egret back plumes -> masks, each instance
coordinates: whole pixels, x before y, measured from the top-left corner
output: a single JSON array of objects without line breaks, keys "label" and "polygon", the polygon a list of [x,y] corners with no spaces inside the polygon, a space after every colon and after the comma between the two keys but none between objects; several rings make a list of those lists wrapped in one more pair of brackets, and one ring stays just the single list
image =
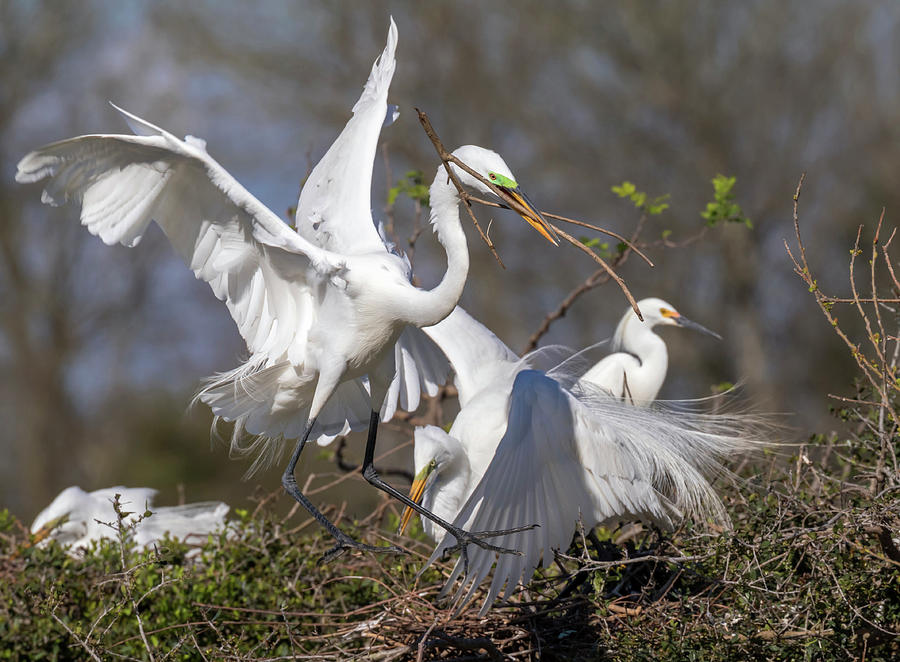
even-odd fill
[{"label": "egret back plumes", "polygon": [[672,325],[690,328],[721,339],[717,334],[686,318],[667,302],[658,298],[646,298],[637,303],[645,319],[639,319],[633,309],[629,308],[619,322],[612,340],[611,354],[599,362],[581,377],[582,382],[594,384],[633,404],[646,405],[655,399],[665,379],[668,365],[668,354],[665,342],[652,330],[659,325]]},{"label": "egret back plumes", "polygon": [[[119,503],[127,538],[140,550],[161,541],[167,534],[174,539],[200,541],[223,530],[229,507],[221,502],[203,502],[171,507],[152,507],[157,491],[150,488],[113,487],[96,490],[89,493],[74,485],[63,490],[48,506],[37,515],[31,527],[31,532],[41,539],[54,539],[74,554],[89,548],[93,542],[105,539],[114,540],[119,538],[118,518],[114,505],[115,496],[119,494]],[[149,516],[143,517],[148,508],[153,513]]]},{"label": "egret back plumes", "polygon": [[[348,548],[369,549],[344,535],[301,493],[293,472],[308,438],[316,434],[322,443],[357,426],[370,428],[362,471],[370,483],[406,502],[406,497],[380,480],[372,465],[380,411],[394,412],[397,400],[413,409],[418,403],[420,387],[432,393],[445,381],[447,364],[437,358],[437,348],[415,328],[435,324],[451,312],[463,290],[469,267],[468,250],[458,211],[460,192],[440,172],[431,187],[431,222],[447,256],[447,271],[434,289],[422,290],[411,283],[408,261],[389,251],[371,216],[371,174],[380,130],[388,113],[387,94],[395,67],[396,28],[392,19],[385,48],[375,64],[350,120],[306,181],[297,206],[296,232],[257,200],[208,154],[204,141],[189,136],[184,140],[127,112],[121,111],[136,135],[89,135],[52,144],[26,155],[18,164],[18,182],[46,181],[43,201],[57,204],[70,200],[81,203],[81,223],[108,244],[136,245],[152,220],[156,222],[198,278],[210,284],[215,295],[226,303],[251,354],[242,366],[211,378],[198,396],[219,418],[235,423],[233,448],[257,450],[264,460],[278,457],[286,439],[298,439],[282,479],[285,489],[338,539],[335,555]],[[489,150],[468,145],[457,152],[476,171],[499,182],[499,190],[517,199],[529,213],[522,218],[549,238],[546,221],[527,203],[504,160]],[[492,194],[486,185],[458,169],[459,180],[482,194]],[[243,430],[258,439],[247,447],[239,443]]]},{"label": "egret back plumes", "polygon": [[[426,330],[453,360],[462,407],[448,434],[433,426],[416,430],[416,478],[412,490],[443,515],[455,517],[453,524],[471,530],[504,530],[538,523],[539,528],[500,536],[493,543],[522,551],[522,556],[499,556],[485,549],[468,550],[468,570],[454,598],[463,605],[496,566],[488,595],[481,612],[485,612],[505,587],[507,597],[520,581],[527,580],[541,559],[549,565],[555,549],[566,549],[580,519],[586,528],[639,518],[666,527],[687,516],[728,525],[727,515],[709,479],[722,469],[722,462],[738,453],[761,447],[769,431],[762,418],[740,414],[700,414],[681,406],[636,407],[590,384],[576,383],[581,370],[577,361],[567,357],[558,349],[540,350],[519,360],[488,330],[458,308],[443,322]],[[440,530],[426,524],[425,531],[439,542],[429,563],[454,544]],[[546,372],[532,369],[529,364],[546,358],[556,354],[561,363]],[[466,568],[460,559],[443,590],[447,593]],[[446,336],[465,338],[465,342],[445,346]]]}]

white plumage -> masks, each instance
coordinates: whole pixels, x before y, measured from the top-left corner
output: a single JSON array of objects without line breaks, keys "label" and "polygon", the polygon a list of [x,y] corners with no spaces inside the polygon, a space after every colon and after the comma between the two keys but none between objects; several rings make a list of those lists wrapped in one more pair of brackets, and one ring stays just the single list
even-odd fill
[{"label": "white plumage", "polygon": [[[395,65],[396,29],[392,21],[386,48],[380,57],[347,126],[311,174],[301,195],[295,232],[240,185],[206,151],[204,142],[190,136],[183,140],[119,108],[135,134],[83,136],[50,145],[25,156],[18,165],[18,182],[46,181],[42,201],[55,205],[69,201],[82,205],[81,224],[108,244],[136,245],[153,219],[197,277],[209,283],[216,296],[225,302],[251,354],[237,369],[212,377],[198,396],[222,419],[237,422],[234,444],[239,445],[241,430],[266,438],[254,447],[275,460],[283,445],[282,440],[299,437],[310,419],[319,414],[312,436],[326,442],[353,427],[365,427],[369,418],[368,388],[360,378],[383,361],[382,380],[389,382],[397,373],[391,360],[412,361],[424,350],[425,366],[438,370],[405,370],[419,376],[418,383],[403,383],[404,406],[417,406],[420,387],[433,393],[444,380],[449,367],[435,358],[436,348],[419,341],[406,351],[389,352],[405,325],[393,319],[376,319],[382,292],[371,283],[400,291],[410,287],[407,263],[385,249],[371,218],[369,188],[379,132],[387,110],[387,93]],[[334,400],[322,411],[332,391]]]},{"label": "white plumage", "polygon": [[672,325],[690,328],[720,339],[717,334],[684,317],[670,304],[660,298],[646,298],[637,303],[644,317],[641,321],[631,307],[627,310],[616,328],[611,347],[612,353],[592,367],[581,379],[581,384],[589,384],[603,389],[615,396],[636,405],[645,405],[655,400],[667,374],[668,356],[666,344],[653,330],[658,325]]},{"label": "white plumage", "polygon": [[[31,526],[31,533],[41,535],[44,531],[51,538],[68,547],[70,554],[77,555],[90,547],[93,542],[105,539],[115,540],[119,538],[117,515],[113,504],[116,494],[120,495],[119,503],[121,511],[129,514],[122,520],[129,539],[139,549],[150,547],[162,540],[167,534],[173,538],[189,542],[202,542],[209,534],[217,534],[223,530],[229,507],[223,502],[204,502],[172,507],[152,507],[157,490],[149,488],[129,488],[120,486],[96,490],[88,493],[75,485],[63,490],[47,507],[38,514]],[[140,519],[149,508],[153,515]]]},{"label": "white plumage", "polygon": [[[540,350],[520,360],[486,328],[458,308],[444,322],[425,330],[442,346],[454,365],[462,408],[448,433],[433,426],[416,429],[415,449],[416,480],[412,490],[437,515],[471,531],[500,530],[539,524],[538,528],[493,538],[493,544],[522,551],[522,556],[502,555],[483,549],[468,549],[469,569],[455,596],[465,602],[496,567],[482,615],[505,587],[507,597],[520,582],[527,581],[542,558],[545,566],[553,560],[553,550],[568,548],[580,517],[586,528],[640,518],[664,526],[687,515],[727,522],[726,514],[706,475],[721,468],[720,462],[734,453],[758,446],[761,435],[755,418],[729,415],[713,416],[635,407],[591,385],[573,385],[577,379],[562,367],[546,372],[530,369],[544,351]],[[429,564],[455,542],[425,520],[425,532],[439,542]],[[465,569],[461,558],[444,588],[445,594]]]},{"label": "white plumage", "polygon": [[[388,113],[387,92],[394,72],[397,31],[392,19],[385,48],[375,64],[348,124],[310,175],[299,198],[295,232],[256,199],[207,153],[204,141],[189,136],[185,140],[120,109],[136,135],[90,135],[51,144],[25,156],[18,165],[18,182],[45,181],[43,201],[56,205],[70,200],[81,205],[81,223],[108,244],[136,245],[154,219],[187,264],[225,302],[251,354],[248,360],[236,369],[212,377],[198,396],[218,417],[235,422],[233,448],[259,451],[259,460],[270,461],[279,455],[286,439],[300,438],[283,478],[285,488],[347,547],[351,542],[300,493],[292,472],[309,435],[325,444],[336,435],[369,423],[366,469],[370,469],[378,417],[372,410],[392,414],[398,405],[414,410],[421,388],[433,394],[450,370],[431,341],[416,328],[436,323],[450,313],[462,293],[470,260],[458,213],[459,193],[440,169],[431,188],[431,223],[447,253],[448,269],[440,283],[430,291],[412,286],[408,262],[388,249],[372,220],[370,194],[372,166],[382,125]],[[454,153],[484,176],[499,177],[516,187],[509,169],[496,153],[469,145]],[[457,169],[461,182],[485,194],[490,189],[469,175]],[[373,473],[365,473],[370,482],[391,492]],[[242,444],[242,430],[258,437],[248,445]],[[537,228],[540,214],[525,219]]]}]

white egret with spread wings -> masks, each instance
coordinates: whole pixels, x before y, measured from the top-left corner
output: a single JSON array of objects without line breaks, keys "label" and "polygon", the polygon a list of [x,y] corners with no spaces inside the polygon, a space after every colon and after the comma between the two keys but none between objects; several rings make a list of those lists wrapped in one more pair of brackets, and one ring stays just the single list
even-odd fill
[{"label": "white egret with spread wings", "polygon": [[[469,531],[521,529],[494,539],[496,545],[519,550],[523,554],[500,556],[488,549],[470,550],[458,561],[442,593],[447,593],[458,577],[464,576],[455,598],[465,603],[496,565],[482,615],[505,587],[507,597],[520,582],[528,580],[541,559],[548,566],[555,551],[567,549],[580,519],[586,529],[637,518],[666,526],[687,515],[727,522],[727,515],[707,476],[721,469],[721,463],[735,453],[758,447],[765,431],[757,417],[727,414],[710,415],[635,406],[589,384],[580,384],[565,362],[546,372],[531,368],[545,350],[540,350],[520,359],[489,330],[458,308],[442,322],[425,330],[443,349],[453,364],[461,409],[448,433],[434,425],[415,429],[415,479],[409,495],[439,516]],[[431,522],[423,520],[424,531],[439,543],[429,563],[454,546]],[[401,531],[413,514],[408,508],[401,521]],[[523,530],[532,523],[539,526],[533,530]]]},{"label": "white egret with spread wings", "polygon": [[[391,114],[386,98],[395,67],[396,25],[391,21],[386,47],[375,63],[348,124],[309,176],[298,201],[295,231],[257,200],[208,154],[204,141],[188,136],[185,140],[120,109],[136,135],[88,135],[52,144],[26,155],[18,165],[18,182],[46,181],[42,201],[56,205],[70,200],[81,204],[81,223],[107,244],[136,245],[154,220],[190,268],[227,306],[250,352],[249,359],[236,369],[212,377],[198,396],[219,418],[236,423],[232,446],[242,449],[242,432],[257,436],[249,448],[269,462],[279,456],[287,439],[298,439],[283,477],[283,485],[337,540],[326,559],[352,548],[386,552],[353,540],[334,525],[301,493],[293,473],[301,452],[311,435],[322,443],[351,428],[369,426],[363,471],[367,481],[409,504],[407,497],[380,480],[372,464],[380,408],[387,418],[397,405],[415,409],[421,387],[434,393],[446,376],[446,362],[418,328],[437,323],[451,312],[462,292],[469,266],[468,250],[458,211],[459,193],[440,168],[431,188],[431,224],[447,254],[448,268],[439,284],[429,291],[411,285],[409,263],[390,249],[372,221],[370,193],[372,169],[381,127]],[[528,204],[504,161],[495,152],[468,145],[454,154],[521,204]],[[535,208],[524,219],[551,240],[552,231]],[[486,194],[488,187],[454,165],[460,182]],[[454,536],[471,540],[466,533],[452,526]]]}]

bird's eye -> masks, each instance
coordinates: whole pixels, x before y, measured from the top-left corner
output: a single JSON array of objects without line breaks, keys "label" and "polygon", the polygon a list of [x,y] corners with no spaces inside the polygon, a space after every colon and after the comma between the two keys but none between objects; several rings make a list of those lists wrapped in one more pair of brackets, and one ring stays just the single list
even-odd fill
[{"label": "bird's eye", "polygon": [[492,173],[490,175],[490,179],[492,180],[496,180],[496,175]]}]

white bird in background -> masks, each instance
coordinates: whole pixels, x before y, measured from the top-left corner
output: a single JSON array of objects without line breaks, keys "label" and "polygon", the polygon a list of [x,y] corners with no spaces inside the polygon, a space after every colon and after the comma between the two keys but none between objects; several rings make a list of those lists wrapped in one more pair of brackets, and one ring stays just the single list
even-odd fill
[{"label": "white bird in background", "polygon": [[[396,27],[392,19],[385,49],[375,64],[346,127],[307,179],[298,203],[295,232],[240,185],[207,152],[203,141],[189,136],[184,140],[122,110],[135,135],[91,135],[55,143],[28,154],[18,165],[17,181],[32,182],[48,179],[42,200],[55,205],[71,200],[82,203],[81,223],[108,244],[135,245],[154,219],[189,266],[227,304],[251,355],[239,368],[213,377],[198,396],[221,419],[235,422],[232,448],[260,451],[258,461],[275,459],[288,439],[298,439],[282,479],[283,485],[337,540],[326,559],[352,548],[374,551],[401,551],[358,543],[338,529],[300,492],[293,470],[311,434],[323,443],[352,427],[370,425],[362,472],[370,483],[407,503],[407,497],[382,481],[372,467],[379,409],[392,414],[401,388],[401,406],[416,408],[420,385],[433,393],[444,380],[446,365],[438,351],[416,328],[440,322],[453,308],[461,295],[469,267],[468,251],[458,212],[459,194],[440,169],[431,188],[431,223],[447,255],[448,269],[438,286],[426,291],[411,285],[409,263],[389,250],[372,220],[370,194],[372,170],[380,129],[388,116],[387,93],[395,68]],[[495,152],[468,145],[454,153],[521,203],[527,204],[506,164]],[[529,206],[534,215],[522,217],[552,241],[547,222]],[[484,194],[489,188],[459,169],[460,181]],[[247,449],[241,446],[241,431],[259,436]],[[454,527],[454,536],[469,536]]]},{"label": "white bird in background", "polygon": [[[721,469],[721,462],[737,452],[758,447],[762,436],[756,417],[725,414],[707,415],[635,407],[599,389],[576,384],[578,377],[568,373],[565,362],[545,373],[531,368],[552,350],[540,349],[520,360],[492,333],[458,307],[444,322],[424,330],[444,349],[454,366],[461,409],[448,433],[433,425],[415,430],[415,479],[409,495],[440,517],[470,531],[515,529],[538,523],[534,531],[521,530],[494,539],[494,544],[522,551],[522,556],[498,556],[491,550],[477,549],[458,561],[441,595],[446,594],[462,572],[467,572],[455,598],[466,603],[497,562],[490,590],[480,613],[484,614],[505,586],[507,598],[519,582],[528,580],[542,557],[545,567],[553,561],[553,550],[568,548],[580,518],[586,529],[638,518],[666,527],[685,516],[710,517],[727,524],[727,514],[705,475]],[[423,519],[424,531],[438,542],[429,564],[452,546],[442,531]],[[413,513],[407,509],[401,521],[401,531]]]},{"label": "white bird in background", "polygon": [[[223,530],[229,506],[221,502],[202,502],[173,507],[151,507],[157,491],[150,488],[129,488],[120,486],[98,490],[88,493],[75,485],[63,490],[34,520],[30,531],[41,540],[51,538],[68,547],[70,554],[77,554],[89,548],[93,542],[103,539],[118,539],[117,514],[113,505],[116,494],[120,495],[119,503],[121,512],[129,514],[122,519],[128,538],[139,549],[144,549],[161,541],[167,534],[177,540],[200,542],[212,534],[217,534]],[[150,516],[141,518],[148,509],[153,512]]]},{"label": "white bird in background", "polygon": [[638,318],[633,309],[628,309],[617,326],[612,342],[612,353],[593,366],[579,381],[583,384],[590,384],[606,390],[615,396],[637,405],[647,405],[655,399],[665,379],[668,365],[668,352],[664,340],[652,331],[658,325],[673,325],[696,330],[721,340],[721,336],[690,320],[679,313],[667,302],[658,298],[646,298],[637,303],[644,317],[643,321]]}]

